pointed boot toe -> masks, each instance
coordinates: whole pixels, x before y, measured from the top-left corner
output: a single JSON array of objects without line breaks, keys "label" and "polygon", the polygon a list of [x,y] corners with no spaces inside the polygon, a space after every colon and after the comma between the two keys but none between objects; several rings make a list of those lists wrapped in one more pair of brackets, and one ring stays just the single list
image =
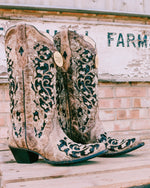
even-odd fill
[{"label": "pointed boot toe", "polygon": [[105,133],[100,135],[99,142],[100,143],[105,143],[106,147],[108,150],[109,151],[102,156],[109,157],[115,157],[128,153],[137,149],[145,145],[145,143],[139,139],[137,138],[118,139],[117,139],[113,137],[109,137],[106,132]]}]

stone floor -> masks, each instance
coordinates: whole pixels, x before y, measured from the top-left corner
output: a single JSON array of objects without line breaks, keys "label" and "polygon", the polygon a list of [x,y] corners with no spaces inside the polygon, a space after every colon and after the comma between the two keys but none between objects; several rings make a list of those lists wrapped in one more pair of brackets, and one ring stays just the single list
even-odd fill
[{"label": "stone floor", "polygon": [[96,187],[104,188],[114,188],[137,187],[150,187],[150,140],[145,140],[145,146],[137,150],[123,156],[114,158],[106,158],[98,157],[86,162],[74,165],[66,166],[53,166],[46,163],[41,159],[37,162],[32,164],[17,164],[14,159],[11,153],[5,144],[0,144],[0,178],[1,176],[0,184],[0,188],[52,188],[98,188]]}]

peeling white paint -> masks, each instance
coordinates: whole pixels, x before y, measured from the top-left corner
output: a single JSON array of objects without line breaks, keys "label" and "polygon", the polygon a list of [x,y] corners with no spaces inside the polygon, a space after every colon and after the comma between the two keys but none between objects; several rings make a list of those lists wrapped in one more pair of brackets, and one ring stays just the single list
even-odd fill
[{"label": "peeling white paint", "polygon": [[[70,19],[64,17],[50,16],[47,18],[20,18],[20,20],[0,20],[0,28],[4,28],[0,32],[0,75],[4,75],[4,71],[6,70],[6,63],[4,45],[4,34],[8,28],[19,23],[26,23],[34,25],[37,29],[45,32],[48,31],[52,36],[57,31],[61,31],[61,28],[65,26],[72,30],[75,30],[79,33],[85,35],[85,32],[96,41],[97,48],[99,59],[99,78],[102,79],[120,81],[150,81],[150,25],[130,24],[125,24],[109,22],[102,22],[98,20],[93,21],[86,18],[78,20],[75,16]],[[111,39],[107,37],[109,32],[114,34],[110,35]],[[144,43],[144,38],[145,34],[148,37]],[[141,40],[141,43],[139,43],[139,36]],[[141,46],[143,41],[143,47]],[[132,40],[133,38],[134,35],[134,40]]]}]

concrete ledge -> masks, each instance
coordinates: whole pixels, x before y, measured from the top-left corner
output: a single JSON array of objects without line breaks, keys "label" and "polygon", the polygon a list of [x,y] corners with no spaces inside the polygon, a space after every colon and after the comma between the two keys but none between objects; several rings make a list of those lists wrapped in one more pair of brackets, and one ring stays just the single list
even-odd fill
[{"label": "concrete ledge", "polygon": [[65,166],[53,166],[44,162],[41,158],[37,163],[31,164],[18,164],[15,162],[11,153],[8,149],[6,145],[1,144],[0,159],[1,188],[18,188],[22,187],[29,188],[41,188],[45,187],[66,188],[84,188],[88,187],[93,188],[99,187],[108,188],[122,188],[136,186],[146,185],[150,184],[150,140],[147,140],[145,146],[140,149],[120,157],[112,158],[106,158],[98,157],[87,162],[75,165]]}]

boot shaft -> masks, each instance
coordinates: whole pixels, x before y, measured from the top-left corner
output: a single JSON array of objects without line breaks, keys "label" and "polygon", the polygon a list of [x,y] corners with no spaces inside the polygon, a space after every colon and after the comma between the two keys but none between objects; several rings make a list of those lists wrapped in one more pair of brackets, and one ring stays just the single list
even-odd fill
[{"label": "boot shaft", "polygon": [[[59,113],[59,119],[61,126],[66,134],[72,139],[77,142],[82,143],[86,143],[91,140],[91,134],[93,129],[94,131],[96,124],[96,119],[98,107],[97,92],[98,74],[96,64],[96,50],[94,46],[90,43],[85,40],[84,37],[72,31],[68,31],[69,48],[71,52],[70,65],[67,70],[65,68],[63,69],[60,68],[57,72],[58,76],[58,80],[63,80],[62,82],[58,82],[57,87],[64,88],[61,90],[66,92],[59,92],[57,105]],[[56,46],[58,50],[62,53],[63,44],[62,43],[62,34],[61,32],[54,35],[54,41]],[[65,55],[67,58],[67,51]]]},{"label": "boot shaft", "polygon": [[26,148],[35,147],[39,141],[38,140],[44,136],[45,138],[48,130],[48,135],[52,128],[52,120],[54,116],[55,112],[56,104],[55,98],[56,92],[55,81],[56,83],[56,70],[55,65],[53,59],[53,54],[56,50],[54,46],[49,41],[45,36],[40,33],[33,27],[24,24],[13,27],[6,33],[6,49],[9,78],[10,86],[9,90],[11,105],[11,113],[12,125],[10,133],[10,141],[15,145]]}]

